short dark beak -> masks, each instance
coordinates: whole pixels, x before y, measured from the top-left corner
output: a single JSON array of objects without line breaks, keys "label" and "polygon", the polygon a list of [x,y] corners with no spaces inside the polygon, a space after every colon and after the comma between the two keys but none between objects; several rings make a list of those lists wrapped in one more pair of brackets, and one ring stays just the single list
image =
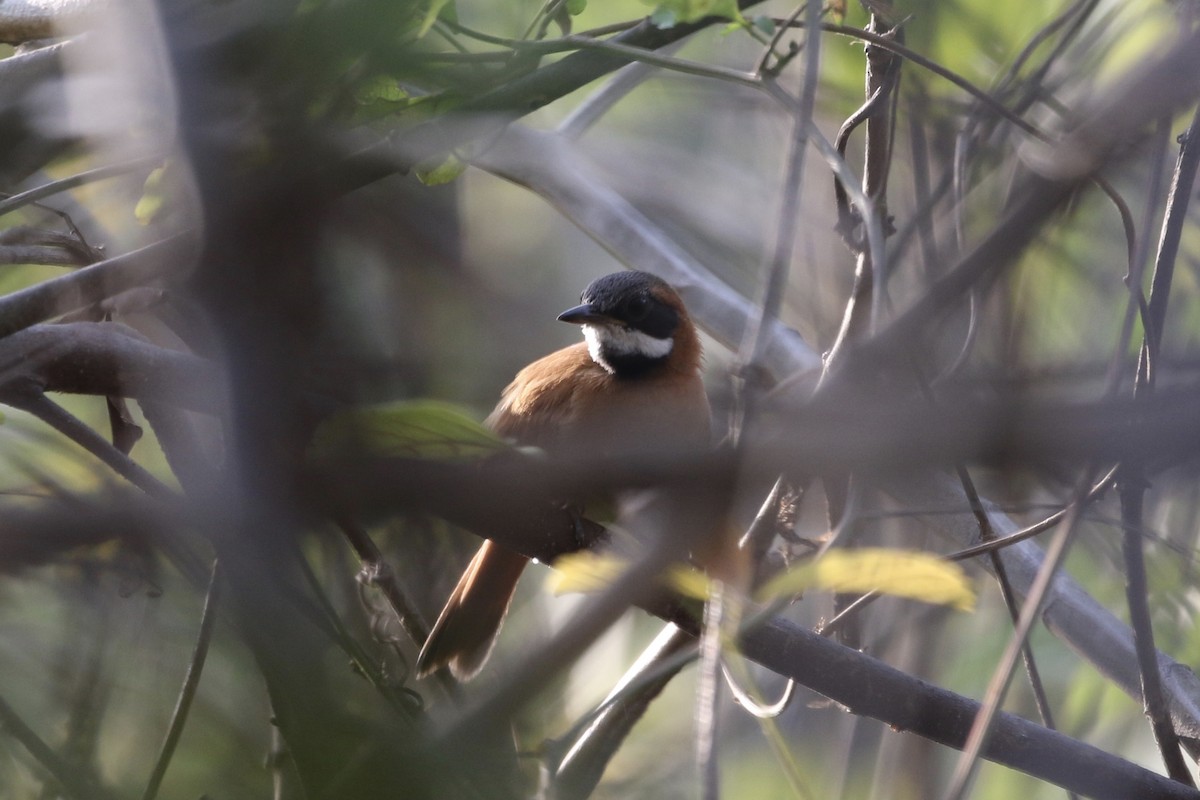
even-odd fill
[{"label": "short dark beak", "polygon": [[581,324],[606,321],[607,317],[597,311],[595,307],[590,304],[582,304],[569,309],[561,313],[557,318],[560,321],[575,324]]}]

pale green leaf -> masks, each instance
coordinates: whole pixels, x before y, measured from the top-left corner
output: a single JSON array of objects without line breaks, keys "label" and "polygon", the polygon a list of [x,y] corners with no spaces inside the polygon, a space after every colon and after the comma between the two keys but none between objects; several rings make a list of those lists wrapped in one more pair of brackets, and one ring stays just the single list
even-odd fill
[{"label": "pale green leaf", "polygon": [[417,38],[424,37],[428,32],[442,11],[453,0],[431,0],[430,8],[428,8],[417,33]]},{"label": "pale green leaf", "polygon": [[491,431],[456,407],[436,401],[405,401],[338,412],[327,419],[318,427],[310,446],[310,455],[317,459],[335,457],[342,454],[364,454],[381,457],[399,457],[464,460],[482,457],[505,448],[506,444]]},{"label": "pale green leaf", "polygon": [[663,30],[668,30],[674,27],[677,23],[677,19],[675,13],[669,10],[660,7],[653,12],[650,16],[651,23],[656,27]]},{"label": "pale green leaf", "polygon": [[776,24],[773,18],[764,15],[760,15],[753,18],[753,23],[756,28],[767,35],[773,35],[776,30]]}]

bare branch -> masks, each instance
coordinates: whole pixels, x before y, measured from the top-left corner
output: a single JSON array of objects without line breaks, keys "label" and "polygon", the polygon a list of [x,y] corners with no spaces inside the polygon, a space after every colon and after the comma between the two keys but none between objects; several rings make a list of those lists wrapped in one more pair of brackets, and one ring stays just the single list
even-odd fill
[{"label": "bare branch", "polygon": [[99,301],[129,289],[138,288],[163,278],[180,275],[191,268],[195,255],[194,241],[190,236],[180,234],[123,255],[117,256],[73,272],[0,297],[0,338]]},{"label": "bare branch", "polygon": [[79,323],[35,325],[0,340],[0,395],[33,387],[42,392],[57,392],[146,399],[211,414],[221,413],[224,401],[219,370],[213,362],[185,353],[153,345],[131,329],[118,323]]}]

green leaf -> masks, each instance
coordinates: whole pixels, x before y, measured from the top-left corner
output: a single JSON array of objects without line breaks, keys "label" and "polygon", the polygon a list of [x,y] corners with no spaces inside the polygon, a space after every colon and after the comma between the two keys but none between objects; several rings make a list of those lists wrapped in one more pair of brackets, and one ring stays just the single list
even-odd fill
[{"label": "green leaf", "polygon": [[569,15],[574,16],[578,16],[583,13],[587,6],[587,0],[566,0],[565,6]]},{"label": "green leaf", "polygon": [[776,31],[776,24],[773,18],[764,15],[760,15],[753,18],[753,25],[762,32],[767,35],[773,35]]},{"label": "green leaf", "polygon": [[[426,35],[442,11],[453,0],[431,0],[430,6],[426,13],[418,30],[417,38],[421,38]],[[450,10],[454,10],[452,5]]]},{"label": "green leaf", "polygon": [[345,454],[460,460],[475,459],[504,449],[508,446],[498,436],[458,408],[441,402],[421,400],[399,402],[338,412],[320,423],[309,448],[310,457],[317,459],[330,458]]},{"label": "green leaf", "polygon": [[974,608],[975,596],[969,581],[960,566],[930,554],[886,548],[860,548],[830,551],[816,561],[784,573],[771,580],[758,591],[758,600],[765,601],[813,589],[820,589],[841,592],[862,592],[875,591],[934,604],[949,605],[968,612]]},{"label": "green leaf", "polygon": [[466,170],[466,164],[453,155],[440,160],[431,160],[418,165],[414,170],[418,179],[426,186],[436,186],[451,182],[459,177]]},{"label": "green leaf", "polygon": [[367,104],[379,102],[402,104],[410,100],[410,95],[402,89],[395,79],[384,75],[376,75],[367,80],[357,89],[356,98],[360,104]]}]

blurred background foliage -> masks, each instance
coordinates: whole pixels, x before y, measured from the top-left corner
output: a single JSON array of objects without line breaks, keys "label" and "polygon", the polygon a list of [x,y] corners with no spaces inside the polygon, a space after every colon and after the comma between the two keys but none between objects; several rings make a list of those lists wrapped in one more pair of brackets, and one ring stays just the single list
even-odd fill
[{"label": "blurred background foliage", "polygon": [[[415,174],[386,176],[338,196],[316,238],[322,297],[321,344],[337,354],[322,385],[344,403],[435,397],[483,418],[517,368],[578,338],[578,331],[554,321],[589,281],[622,265],[535,193],[471,167],[445,185],[424,185]],[[94,772],[115,798],[141,796],[194,645],[204,597],[174,570],[116,540],[62,554],[50,564],[0,566],[0,696],[53,748]],[[534,66],[536,59],[441,60],[429,54],[502,51],[440,22],[419,39],[414,32],[428,9],[411,3],[311,0],[296,5],[234,0],[218,3],[162,3],[161,18],[192,14],[231,41],[220,67],[241,81],[225,130],[205,133],[235,139],[240,168],[287,157],[290,140],[351,149],[370,132],[402,131]],[[703,78],[659,70],[577,140],[572,157],[641,210],[702,264],[743,295],[756,298],[774,233],[791,120],[765,94]],[[1031,387],[1048,395],[1082,398],[1101,385],[1126,305],[1126,242],[1113,204],[1089,191],[1028,250],[989,298],[963,379]],[[123,12],[83,18],[61,34],[88,37],[62,68],[61,98],[28,95],[4,172],[9,193],[123,158],[169,152],[176,142],[166,56],[138,33],[157,16],[149,5],[115,3]],[[271,708],[254,658],[233,625],[218,621],[196,702],[159,795],[165,798],[252,798],[273,792]],[[925,799],[941,787],[956,754],[848,714],[804,688],[778,723],[814,797]],[[904,309],[960,251],[948,221],[936,220],[933,253],[923,253],[910,230],[917,210],[913,146],[923,146],[934,184],[949,174],[958,130],[973,101],[941,76],[904,64],[888,202],[903,244],[890,268],[887,309]],[[1008,613],[991,583],[981,576],[979,609],[968,615],[893,599],[876,603],[865,625],[868,652],[946,688],[978,698],[1009,635]],[[897,2],[907,46],[1001,98],[1048,57],[1054,38],[1035,49],[1014,82],[1001,81],[1025,47],[1066,3]],[[1047,75],[1048,97],[1023,115],[1045,131],[1059,130],[1066,111],[1155,51],[1179,23],[1181,3],[1100,1]],[[1194,465],[1156,476],[1145,518],[1158,647],[1185,664],[1200,664],[1194,556],[1198,502]],[[820,352],[833,342],[851,283],[853,261],[835,234],[831,179],[824,161],[810,153],[800,201],[801,225],[781,317]],[[1161,768],[1139,705],[1041,629],[1033,640],[1062,731],[1155,769]],[[595,797],[694,797],[692,750],[694,676],[687,670],[666,689],[616,757]],[[163,208],[145,225],[134,214],[154,163],[53,198],[95,244],[119,254],[196,222],[188,160],[177,150],[167,158]],[[49,493],[96,495],[120,483],[107,467],[26,413],[6,408],[0,431],[0,508],[26,508]],[[416,651],[372,589],[355,580],[359,563],[340,540],[320,534],[303,542],[318,581],[350,634],[396,683],[413,688],[434,708],[445,699],[407,674]],[[645,613],[631,612],[519,717],[519,748],[533,754],[601,700],[659,627]],[[435,520],[394,520],[371,531],[427,617],[435,613],[476,539]],[[721,709],[722,784],[727,797],[787,797],[790,789],[755,720],[726,699]],[[1005,127],[972,154],[963,221],[966,246],[991,229],[1034,141]],[[1111,497],[1091,507],[1067,569],[1099,602],[1124,617],[1118,511]],[[1160,154],[1149,146],[1108,175],[1132,209],[1151,256],[1182,117],[1163,123]],[[1194,211],[1184,232],[1165,341],[1170,374],[1191,375],[1200,331],[1200,233]],[[863,100],[864,49],[853,38],[825,34],[817,96],[817,125],[829,138]],[[503,672],[528,641],[563,624],[579,599],[546,595],[538,568],[524,582],[487,674]],[[979,469],[979,488],[1021,523],[1036,521],[1061,504],[1076,476]],[[524,38],[543,4],[534,0],[454,0],[456,23],[500,38]],[[763,46],[744,30],[722,22],[691,36],[675,56],[749,71]],[[0,796],[57,797],[43,770],[14,739],[0,741]],[[920,549],[944,549],[918,522],[882,503],[863,512],[864,539]],[[1061,797],[1063,790],[990,764],[982,769],[973,798]],[[635,0],[593,1],[571,21],[576,32],[640,18],[653,9]],[[730,390],[731,344],[706,338],[707,380],[719,412]],[[521,124],[551,131],[597,89],[594,82],[525,116]],[[13,265],[0,269],[0,293],[8,294],[61,274],[62,267]],[[151,428],[131,456],[166,483],[176,484]],[[60,402],[92,428],[108,430],[103,398],[63,397]],[[810,625],[830,615],[830,599],[814,595],[790,613]],[[168,347],[179,343],[151,314],[123,320]],[[27,206],[0,223],[62,227],[58,218]],[[1007,708],[1033,718],[1030,694],[1019,680]],[[952,356],[966,332],[966,317],[933,350]],[[747,9],[746,18],[787,15],[790,5],[770,2]],[[368,714],[376,701],[365,683],[346,705]],[[768,697],[781,691],[782,678],[755,671]],[[346,654],[330,648],[327,668],[349,674]],[[819,537],[825,523],[809,512],[799,533]],[[843,24],[862,27],[868,16],[852,3]],[[804,75],[796,64],[781,79],[796,91]]]}]

